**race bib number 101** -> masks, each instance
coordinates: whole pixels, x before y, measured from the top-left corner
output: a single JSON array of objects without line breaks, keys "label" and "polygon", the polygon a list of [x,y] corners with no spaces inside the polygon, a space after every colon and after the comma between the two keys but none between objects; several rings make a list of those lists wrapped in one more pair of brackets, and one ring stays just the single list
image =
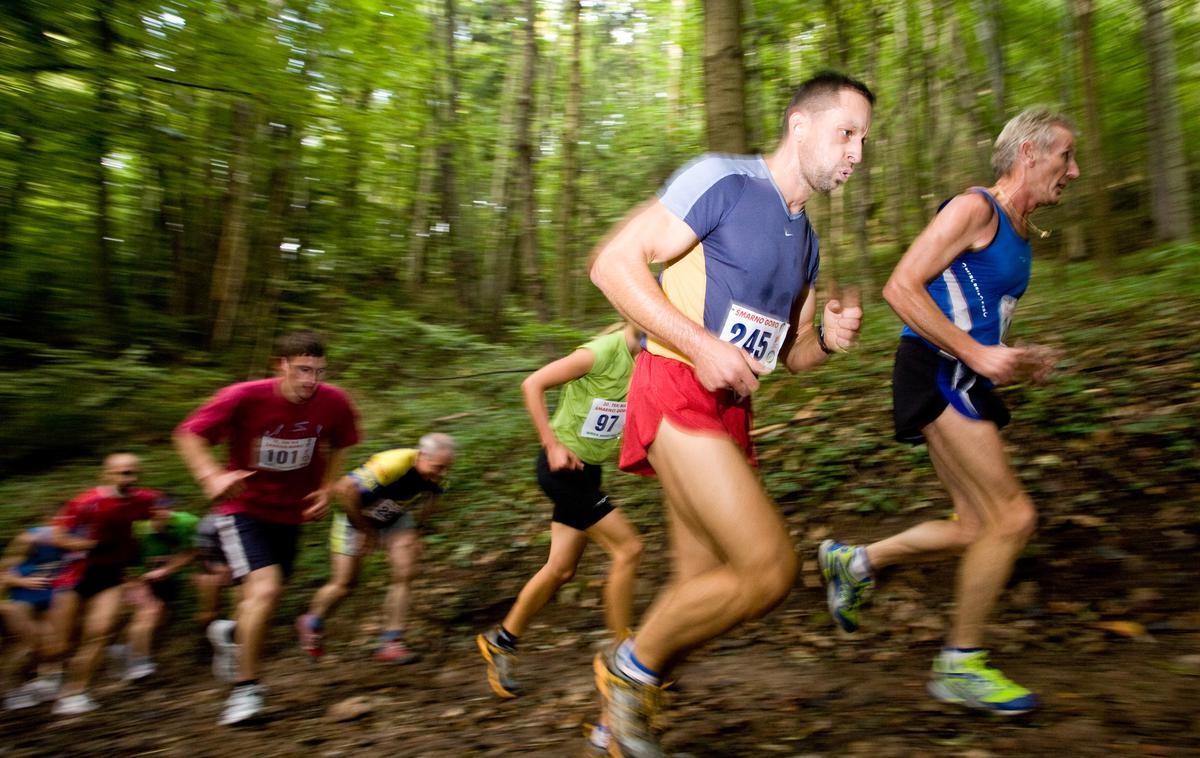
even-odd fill
[{"label": "race bib number 101", "polygon": [[286,471],[304,468],[311,462],[317,438],[313,437],[298,439],[283,439],[271,437],[262,437],[260,441],[257,468],[265,470]]},{"label": "race bib number 101", "polygon": [[781,321],[736,304],[732,304],[721,331],[720,339],[740,346],[763,364],[769,372],[775,368],[777,359],[790,325],[785,321]]}]

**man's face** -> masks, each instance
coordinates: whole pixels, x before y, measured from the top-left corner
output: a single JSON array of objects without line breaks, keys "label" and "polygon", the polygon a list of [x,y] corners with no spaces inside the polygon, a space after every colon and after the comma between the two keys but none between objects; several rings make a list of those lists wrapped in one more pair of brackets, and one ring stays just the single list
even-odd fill
[{"label": "man's face", "polygon": [[282,377],[284,395],[298,401],[305,401],[311,398],[325,375],[326,358],[310,356],[294,356],[294,357],[280,359],[280,373]]},{"label": "man's face", "polygon": [[113,487],[119,492],[124,492],[137,483],[140,475],[140,461],[138,457],[130,454],[118,454],[107,457],[104,465],[103,478],[105,483]]},{"label": "man's face", "polygon": [[1039,205],[1053,205],[1059,202],[1062,192],[1068,184],[1080,176],[1080,169],[1075,159],[1074,136],[1070,131],[1062,127],[1054,126],[1055,139],[1045,151],[1036,154],[1034,162],[1028,176],[1028,182]]},{"label": "man's face", "polygon": [[863,157],[866,139],[871,124],[872,110],[870,104],[864,96],[852,89],[841,89],[838,93],[836,103],[831,107],[809,113],[800,146],[801,170],[807,183],[816,191],[829,192],[846,182]]},{"label": "man's face", "polygon": [[424,479],[437,483],[442,481],[454,462],[454,454],[447,450],[440,450],[433,453],[419,453],[415,466],[418,473]]}]

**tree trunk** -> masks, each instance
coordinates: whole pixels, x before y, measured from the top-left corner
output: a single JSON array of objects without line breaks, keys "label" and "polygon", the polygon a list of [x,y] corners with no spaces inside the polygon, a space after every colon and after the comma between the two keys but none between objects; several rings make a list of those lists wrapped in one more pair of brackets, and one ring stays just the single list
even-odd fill
[{"label": "tree trunk", "polygon": [[[868,151],[857,172],[855,225],[856,244],[859,261],[858,281],[866,297],[873,297],[875,286],[870,253],[870,222],[876,211],[872,182],[873,164],[881,161],[872,159],[879,157],[872,151]],[[879,50],[876,44],[866,45],[866,61],[864,72],[869,86],[876,86],[878,76]],[[880,40],[884,10],[873,4],[868,10],[868,40]]]},{"label": "tree trunk", "polygon": [[683,46],[682,41],[687,0],[671,0],[670,34],[666,49],[667,55],[668,77],[667,95],[668,103],[667,136],[674,134],[683,118]]},{"label": "tree trunk", "polygon": [[409,231],[407,277],[410,290],[414,292],[427,283],[426,257],[430,235],[431,201],[433,197],[435,180],[438,170],[436,165],[437,147],[427,144],[421,148],[416,189]]},{"label": "tree trunk", "polygon": [[96,117],[91,126],[89,137],[92,174],[96,205],[94,219],[95,247],[95,292],[104,337],[114,342],[120,339],[123,331],[120,324],[122,307],[121,294],[115,284],[113,235],[110,219],[109,184],[105,164],[109,150],[109,130],[116,113],[107,68],[112,60],[115,34],[106,14],[106,6],[102,3],[97,9],[96,25],[101,56],[96,78]]},{"label": "tree trunk", "polygon": [[444,249],[449,258],[449,268],[464,310],[471,313],[478,303],[478,282],[475,251],[462,244],[461,214],[458,205],[456,162],[456,151],[459,87],[457,71],[455,33],[457,22],[455,0],[444,0],[443,41],[446,60],[439,122],[440,140],[438,144],[436,164],[439,170],[438,190],[444,233]]},{"label": "tree trunk", "polygon": [[1087,164],[1083,169],[1089,188],[1089,230],[1092,249],[1103,270],[1111,275],[1115,258],[1109,202],[1106,189],[1107,179],[1101,141],[1102,127],[1100,118],[1099,97],[1093,38],[1093,0],[1074,0],[1074,16],[1077,29],[1081,70],[1081,80],[1086,116],[1084,127],[1084,149]]},{"label": "tree trunk", "polygon": [[559,223],[558,246],[559,276],[558,317],[564,321],[573,317],[575,280],[580,257],[578,256],[575,221],[578,186],[578,140],[581,117],[582,83],[582,33],[580,0],[565,0],[565,17],[570,28],[569,74],[562,138],[562,160],[559,199]]},{"label": "tree trunk", "polygon": [[253,127],[252,108],[247,102],[238,101],[233,104],[232,133],[232,151],[222,216],[223,220],[216,262],[214,266],[211,296],[216,308],[209,346],[214,352],[226,349],[231,343],[242,297],[248,263],[248,243],[246,231],[247,208],[251,192],[250,176],[251,172],[250,145]]},{"label": "tree trunk", "polygon": [[1189,238],[1192,223],[1186,157],[1176,86],[1176,66],[1173,35],[1163,0],[1141,0],[1145,16],[1145,34],[1148,65],[1147,117],[1150,130],[1148,175],[1150,184],[1151,205],[1156,241],[1174,241]]},{"label": "tree trunk", "polygon": [[745,90],[744,58],[741,43],[741,12],[739,0],[704,0],[704,81],[707,148],[712,151],[742,154],[747,151],[744,96]]},{"label": "tree trunk", "polygon": [[523,82],[517,102],[516,165],[517,175],[517,221],[518,227],[517,248],[522,270],[522,281],[527,303],[533,306],[543,320],[549,319],[549,310],[545,301],[542,275],[537,255],[537,210],[535,194],[533,137],[532,131],[537,73],[537,45],[536,26],[537,10],[535,0],[524,0],[525,21],[523,47]]},{"label": "tree trunk", "polygon": [[1000,8],[996,0],[979,0],[975,3],[978,20],[976,27],[978,39],[987,63],[988,79],[991,91],[989,100],[992,104],[988,132],[993,136],[997,134],[1006,120],[1007,107],[1006,102],[1007,93],[1006,88],[1003,26]]}]

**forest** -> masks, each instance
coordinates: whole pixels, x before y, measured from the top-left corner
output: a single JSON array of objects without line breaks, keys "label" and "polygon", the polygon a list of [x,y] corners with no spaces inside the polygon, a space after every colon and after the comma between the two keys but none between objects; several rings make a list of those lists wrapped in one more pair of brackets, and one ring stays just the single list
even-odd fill
[{"label": "forest", "polygon": [[[350,462],[436,430],[455,434],[462,448],[445,503],[430,532],[414,613],[426,660],[400,675],[335,666],[301,671],[290,620],[329,570],[325,524],[311,527],[271,645],[281,705],[269,728],[216,741],[211,729],[218,697],[193,657],[186,612],[171,623],[168,686],[136,690],[109,683],[99,697],[133,725],[118,729],[101,717],[52,731],[0,714],[0,738],[16,756],[76,750],[167,754],[566,755],[594,710],[587,668],[601,626],[599,550],[546,614],[538,694],[496,708],[469,645],[543,561],[548,507],[532,474],[539,441],[521,406],[520,379],[618,318],[587,276],[588,253],[632,207],[652,196],[678,167],[703,152],[770,153],[794,85],[819,70],[838,70],[867,82],[878,96],[864,163],[847,184],[807,208],[821,240],[821,287],[861,286],[867,311],[861,346],[808,375],[767,377],[756,399],[760,472],[808,562],[788,603],[721,646],[685,677],[675,698],[671,747],[695,755],[1045,755],[1069,745],[1080,755],[1188,755],[1200,747],[1194,702],[1200,694],[1200,622],[1195,555],[1200,539],[1200,342],[1190,318],[1200,297],[1200,4],[1178,0],[25,0],[0,4],[0,539],[44,520],[63,501],[94,483],[103,454],[125,448],[143,456],[146,485],[168,489],[197,514],[208,506],[169,443],[172,427],[223,384],[269,375],[271,341],[287,329],[312,328],[329,338],[329,379],[356,399],[367,435]],[[968,186],[991,184],[990,145],[1008,117],[1039,103],[1075,119],[1081,179],[1034,221],[1052,235],[1034,242],[1034,280],[1013,324],[1017,338],[1057,345],[1065,355],[1049,385],[1005,388],[1016,421],[1007,435],[1019,476],[1041,509],[1040,531],[1022,558],[997,622],[1007,651],[1024,655],[1048,701],[1047,716],[1003,727],[916,707],[924,662],[903,651],[937,647],[952,569],[901,572],[879,604],[878,628],[850,642],[834,637],[810,554],[831,529],[872,539],[948,506],[924,454],[891,443],[888,382],[899,322],[878,295],[893,266],[942,201]],[[647,537],[640,609],[667,575],[658,486],[608,470],[613,493]],[[362,656],[384,569],[375,565],[345,613],[342,661]],[[326,706],[367,690],[374,713],[351,725],[329,720]]]}]

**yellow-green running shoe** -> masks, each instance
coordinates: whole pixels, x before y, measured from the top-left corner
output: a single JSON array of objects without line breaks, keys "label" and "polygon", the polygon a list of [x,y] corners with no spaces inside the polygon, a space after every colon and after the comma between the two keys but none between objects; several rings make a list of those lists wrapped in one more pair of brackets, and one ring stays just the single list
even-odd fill
[{"label": "yellow-green running shoe", "polygon": [[858,547],[826,540],[821,543],[818,553],[818,560],[822,576],[826,584],[828,609],[834,622],[846,632],[854,632],[859,628],[861,607],[865,604],[874,588],[873,578],[857,579],[851,574],[850,564]]},{"label": "yellow-green running shoe", "polygon": [[1007,678],[1002,672],[988,665],[988,653],[986,649],[964,654],[953,664],[948,655],[940,654],[935,658],[931,678],[926,688],[931,696],[941,701],[1004,715],[1019,715],[1034,709],[1038,704],[1037,697],[1031,691]]}]

